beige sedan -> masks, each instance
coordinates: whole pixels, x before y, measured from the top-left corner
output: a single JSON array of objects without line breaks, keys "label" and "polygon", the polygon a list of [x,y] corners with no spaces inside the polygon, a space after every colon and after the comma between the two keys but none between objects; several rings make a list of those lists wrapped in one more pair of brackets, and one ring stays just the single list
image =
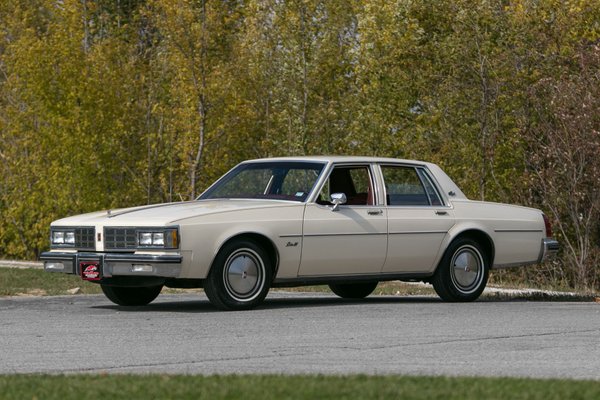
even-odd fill
[{"label": "beige sedan", "polygon": [[368,296],[380,281],[398,280],[430,282],[443,300],[450,301],[472,301],[477,299],[485,287],[491,269],[539,263],[558,250],[547,218],[539,209],[469,200],[456,185],[437,165],[419,161],[363,157],[290,157],[246,161],[233,168],[194,201],[151,205],[79,215],[55,221],[50,225],[51,250],[41,255],[46,271],[80,275],[82,279],[100,284],[107,297],[118,305],[146,305],[157,297],[163,286],[181,288],[202,287],[215,307],[226,310],[249,309],[261,303],[271,287],[327,284],[335,294],[345,298],[362,298]]}]

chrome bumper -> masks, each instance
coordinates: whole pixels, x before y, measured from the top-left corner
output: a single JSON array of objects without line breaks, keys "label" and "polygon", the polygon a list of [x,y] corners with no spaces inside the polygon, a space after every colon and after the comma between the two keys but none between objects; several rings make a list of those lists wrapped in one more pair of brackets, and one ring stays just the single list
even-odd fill
[{"label": "chrome bumper", "polygon": [[560,248],[559,242],[553,239],[549,238],[543,238],[542,242],[540,254],[538,261],[539,264],[550,258],[556,255]]},{"label": "chrome bumper", "polygon": [[88,262],[96,262],[100,265],[102,277],[126,276],[150,276],[159,277],[176,278],[180,275],[182,262],[182,256],[178,255],[125,254],[119,253],[104,253],[82,252],[78,253],[60,252],[43,252],[40,257],[44,264],[44,270],[48,272],[56,272],[81,275],[81,264]]}]

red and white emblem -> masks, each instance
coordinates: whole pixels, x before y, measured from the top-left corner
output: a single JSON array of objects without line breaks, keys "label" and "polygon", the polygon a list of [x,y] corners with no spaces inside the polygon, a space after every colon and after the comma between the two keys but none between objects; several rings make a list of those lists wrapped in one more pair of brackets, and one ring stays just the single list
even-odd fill
[{"label": "red and white emblem", "polygon": [[101,279],[100,266],[98,262],[81,262],[80,267],[82,279],[90,281],[96,281]]}]

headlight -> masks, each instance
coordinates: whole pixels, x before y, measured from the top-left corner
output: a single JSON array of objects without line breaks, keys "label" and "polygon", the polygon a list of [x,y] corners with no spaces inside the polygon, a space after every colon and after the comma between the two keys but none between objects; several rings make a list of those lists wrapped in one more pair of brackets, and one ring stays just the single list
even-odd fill
[{"label": "headlight", "polygon": [[52,232],[52,244],[64,244],[64,240],[65,232],[59,231],[54,231],[56,232]]},{"label": "headlight", "polygon": [[51,229],[51,246],[66,247],[75,247],[75,229]]},{"label": "headlight", "polygon": [[177,249],[179,240],[178,235],[178,230],[175,228],[167,228],[169,229],[157,230],[138,230],[138,247],[170,249]]},{"label": "headlight", "polygon": [[64,241],[65,244],[74,245],[75,245],[75,232],[73,231],[67,231],[69,232],[65,232]]}]

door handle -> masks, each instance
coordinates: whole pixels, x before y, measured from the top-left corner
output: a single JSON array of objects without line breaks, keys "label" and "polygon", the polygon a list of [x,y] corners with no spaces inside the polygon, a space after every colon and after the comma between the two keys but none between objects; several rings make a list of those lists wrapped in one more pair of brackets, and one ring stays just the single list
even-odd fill
[{"label": "door handle", "polygon": [[435,214],[438,215],[448,215],[448,212],[446,211],[442,211],[439,210],[435,211]]},{"label": "door handle", "polygon": [[368,214],[371,215],[381,215],[383,214],[383,210],[379,209],[380,210],[372,210],[368,211]]}]

